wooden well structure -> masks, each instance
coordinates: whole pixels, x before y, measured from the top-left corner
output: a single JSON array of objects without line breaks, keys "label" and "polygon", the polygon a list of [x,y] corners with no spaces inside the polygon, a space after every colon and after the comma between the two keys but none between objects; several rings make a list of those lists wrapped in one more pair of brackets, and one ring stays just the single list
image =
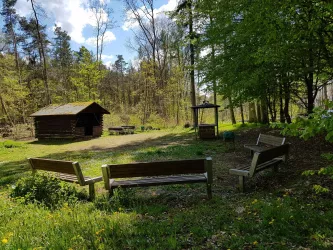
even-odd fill
[{"label": "wooden well structure", "polygon": [[[214,104],[212,104],[206,101],[205,100],[202,104],[190,107],[194,110],[195,120],[195,130],[196,138],[199,136],[200,139],[211,139],[218,138],[218,108],[221,106]],[[199,111],[203,109],[214,109],[215,113],[215,123],[213,124],[199,124]]]},{"label": "wooden well structure", "polygon": [[110,114],[108,111],[95,102],[75,102],[77,103],[59,104],[55,104],[47,106],[32,114],[29,116],[34,117],[35,133],[35,137],[39,139],[54,139],[61,138],[65,139],[90,138],[101,136],[103,131],[103,114]]}]

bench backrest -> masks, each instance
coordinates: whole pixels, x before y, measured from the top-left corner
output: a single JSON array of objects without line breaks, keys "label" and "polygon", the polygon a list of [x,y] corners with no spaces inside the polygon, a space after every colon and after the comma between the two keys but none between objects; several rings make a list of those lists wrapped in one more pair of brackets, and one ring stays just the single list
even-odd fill
[{"label": "bench backrest", "polygon": [[275,146],[279,146],[284,144],[285,142],[285,138],[283,137],[279,137],[268,135],[263,134],[259,134],[259,136],[257,142],[257,146],[260,143],[262,143]]},{"label": "bench backrest", "polygon": [[209,181],[213,181],[211,180],[212,172],[212,160],[210,157],[205,159],[178,160],[166,161],[137,163],[123,164],[103,165],[102,170],[104,182],[107,190],[108,188],[109,179],[120,178],[126,178],[139,177],[152,176],[171,175],[186,174],[209,173],[207,174]]},{"label": "bench backrest", "polygon": [[33,171],[34,172],[38,171],[36,170],[41,170],[59,173],[64,174],[75,175],[77,178],[78,182],[82,185],[84,185],[84,179],[81,168],[78,162],[66,161],[49,159],[35,158],[28,158],[28,160]]},{"label": "bench backrest", "polygon": [[286,159],[288,156],[290,144],[286,144],[275,147],[265,150],[266,151],[258,152],[254,153],[251,165],[250,172],[250,176],[253,176],[260,166],[260,165],[273,159],[281,157],[283,161],[286,161]]}]

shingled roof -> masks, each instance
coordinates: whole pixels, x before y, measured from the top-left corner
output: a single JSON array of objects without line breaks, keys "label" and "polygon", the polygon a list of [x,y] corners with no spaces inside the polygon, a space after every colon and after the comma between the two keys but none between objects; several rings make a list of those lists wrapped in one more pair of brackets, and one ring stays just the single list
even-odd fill
[{"label": "shingled roof", "polygon": [[30,115],[31,117],[44,116],[68,115],[76,115],[80,113],[95,113],[110,114],[109,111],[108,111],[95,102],[74,102],[76,103],[60,104],[52,104],[43,108],[36,112]]}]

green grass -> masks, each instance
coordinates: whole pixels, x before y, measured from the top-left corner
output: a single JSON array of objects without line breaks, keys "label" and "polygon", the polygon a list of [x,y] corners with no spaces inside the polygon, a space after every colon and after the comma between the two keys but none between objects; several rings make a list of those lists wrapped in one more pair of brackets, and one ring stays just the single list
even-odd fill
[{"label": "green grass", "polygon": [[[29,142],[15,142],[15,147],[0,147],[0,249],[300,249],[304,248],[317,249],[333,249],[333,201],[327,196],[315,196],[309,192],[310,188],[294,185],[289,189],[276,190],[268,188],[264,190],[242,194],[235,192],[234,185],[221,186],[221,182],[216,177],[226,172],[228,164],[223,158],[227,150],[221,141],[195,141],[192,130],[177,128],[173,130],[143,133],[143,140],[116,144],[131,137],[124,136],[106,136],[96,140],[70,143],[60,141],[43,143]],[[97,187],[98,194],[95,202],[80,201],[72,205],[64,204],[62,208],[51,210],[36,204],[26,204],[19,200],[9,198],[11,187],[19,177],[29,174],[26,158],[30,156],[79,161],[84,169],[84,173],[94,176],[100,175],[100,165],[107,163],[121,163],[170,159],[197,158],[212,156],[214,161],[214,175],[213,200],[207,201],[205,186],[200,184],[175,185],[161,187],[118,190],[110,202],[100,183]],[[223,126],[222,130],[238,130],[239,126]],[[232,179],[233,185],[237,181]]]}]

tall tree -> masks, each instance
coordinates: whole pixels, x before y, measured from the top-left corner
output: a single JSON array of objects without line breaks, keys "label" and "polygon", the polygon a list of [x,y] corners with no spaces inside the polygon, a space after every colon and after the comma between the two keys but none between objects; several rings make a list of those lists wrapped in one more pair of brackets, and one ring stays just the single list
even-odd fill
[{"label": "tall tree", "polygon": [[18,14],[16,14],[16,11],[14,7],[17,1],[18,0],[3,0],[3,5],[1,13],[4,19],[4,25],[3,30],[7,37],[7,42],[11,43],[11,44],[15,58],[15,63],[16,67],[19,77],[19,81],[21,81],[21,71],[19,59],[18,44],[20,39],[16,32],[16,26],[18,22],[19,18]]},{"label": "tall tree", "polygon": [[72,52],[70,46],[70,41],[71,39],[69,35],[59,27],[55,26],[54,32],[55,36],[54,38],[53,55],[52,65],[53,66],[53,71],[56,71],[55,75],[55,79],[60,86],[57,87],[58,90],[60,90],[59,95],[61,95],[63,100],[70,103],[71,97],[71,93],[73,90],[70,79],[72,70],[73,62],[73,57]]},{"label": "tall tree", "polygon": [[[194,44],[197,37],[197,36],[194,30],[194,19],[193,14],[194,4],[194,0],[184,0],[178,3],[178,5],[173,16],[177,16],[178,14],[178,20],[181,26],[188,28],[187,38],[189,46],[190,56],[190,87],[191,91],[190,93],[192,106],[196,106],[196,97],[195,74],[195,58],[196,56]],[[194,109],[192,111],[193,122],[193,126],[197,127],[196,121],[198,120],[194,117],[196,116]]]},{"label": "tall tree", "polygon": [[94,0],[89,0],[89,7],[91,11],[93,14],[95,21],[94,30],[95,28],[96,42],[96,60],[101,63],[104,44],[105,33],[115,27],[115,22],[112,16],[113,12],[113,10],[107,5],[106,1]]}]

